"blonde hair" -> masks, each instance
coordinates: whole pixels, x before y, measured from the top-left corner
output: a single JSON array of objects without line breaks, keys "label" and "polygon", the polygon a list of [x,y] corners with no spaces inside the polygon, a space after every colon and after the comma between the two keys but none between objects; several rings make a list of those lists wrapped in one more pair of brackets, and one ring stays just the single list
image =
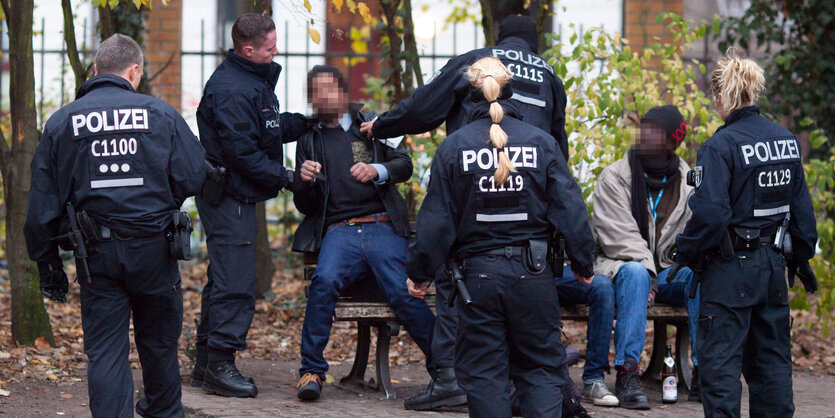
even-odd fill
[{"label": "blonde hair", "polygon": [[765,80],[762,68],[753,60],[738,57],[733,48],[729,48],[724,57],[719,59],[712,73],[711,81],[714,98],[722,98],[717,102],[723,112],[730,113],[737,109],[755,104],[758,100],[760,93],[764,90]]},{"label": "blonde hair", "polygon": [[501,184],[507,181],[509,174],[516,171],[504,150],[508,137],[499,124],[504,116],[503,108],[497,101],[504,87],[513,75],[502,63],[499,59],[492,57],[485,57],[475,62],[467,69],[466,74],[470,83],[481,90],[485,98],[490,104],[489,113],[493,123],[489,132],[489,137],[494,148],[498,148],[498,167],[494,173],[495,183]]}]

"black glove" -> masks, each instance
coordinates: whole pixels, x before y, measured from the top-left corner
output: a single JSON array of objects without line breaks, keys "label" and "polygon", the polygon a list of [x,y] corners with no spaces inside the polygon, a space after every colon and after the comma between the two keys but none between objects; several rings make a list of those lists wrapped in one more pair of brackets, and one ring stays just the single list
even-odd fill
[{"label": "black glove", "polygon": [[676,263],[675,261],[671,267],[670,267],[666,277],[666,282],[668,283],[672,282],[680,270],[681,270],[682,266],[676,261]]},{"label": "black glove", "polygon": [[62,303],[66,302],[66,295],[68,291],[68,278],[61,265],[53,266],[47,263],[37,263],[40,281],[40,288],[43,295],[54,301]]},{"label": "black glove", "polygon": [[817,279],[808,261],[807,261],[798,265],[793,264],[788,266],[788,275],[789,287],[793,287],[795,282],[795,276],[799,277],[803,285],[806,292],[810,294],[814,293],[818,287]]}]

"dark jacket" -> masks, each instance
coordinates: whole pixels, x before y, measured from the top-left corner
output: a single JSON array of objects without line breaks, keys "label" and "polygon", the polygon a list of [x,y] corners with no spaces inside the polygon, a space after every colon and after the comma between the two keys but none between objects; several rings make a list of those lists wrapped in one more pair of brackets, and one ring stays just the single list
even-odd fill
[{"label": "dark jacket", "polygon": [[144,236],[163,231],[172,221],[172,212],[177,211],[185,199],[198,193],[205,177],[205,151],[181,116],[173,107],[154,97],[136,93],[128,81],[113,75],[101,75],[90,79],[80,87],[76,100],[55,112],[47,122],[31,163],[31,183],[28,209],[24,231],[30,258],[35,261],[57,265],[61,263],[56,242],[51,239],[61,234],[61,224],[66,218],[66,203],[72,203],[76,211],[86,210],[98,221],[122,236]]},{"label": "dark jacket", "polygon": [[773,235],[787,214],[791,214],[788,231],[792,239],[795,260],[800,262],[813,258],[817,239],[815,214],[806,182],[801,159],[800,143],[791,132],[761,116],[756,105],[734,111],[712,137],[703,144],[698,151],[695,169],[699,178],[696,182],[696,190],[688,202],[693,214],[676,241],[678,252],[676,260],[683,265],[689,265],[698,254],[717,247],[722,236],[729,227],[741,227],[760,230],[763,238]]},{"label": "dark jacket", "polygon": [[[399,236],[408,237],[410,232],[408,215],[405,203],[395,184],[408,180],[412,174],[413,167],[410,155],[401,144],[395,149],[375,140],[371,141],[364,135],[359,132],[359,126],[362,122],[373,120],[377,115],[373,112],[359,112],[363,104],[352,104],[349,111],[354,121],[349,131],[357,137],[370,142],[373,147],[374,163],[382,164],[388,172],[388,181],[382,185],[375,185],[381,200],[389,216],[395,231]],[[322,178],[318,178],[313,182],[302,182],[298,175],[292,187],[295,205],[305,216],[295,233],[293,245],[293,250],[299,252],[318,252],[325,229],[324,221],[329,191],[327,179],[328,167],[323,164]],[[323,140],[320,127],[316,125],[298,141],[296,152],[296,167],[300,167],[306,159],[323,163],[327,147]]]},{"label": "dark jacket", "polygon": [[512,173],[504,185],[495,184],[493,177],[498,156],[489,140],[489,130],[492,125],[487,101],[475,102],[471,116],[472,122],[458,130],[441,143],[433,161],[427,194],[418,215],[416,241],[410,246],[407,261],[407,273],[411,279],[419,282],[433,280],[439,267],[449,258],[462,259],[493,249],[509,246],[527,246],[528,240],[548,240],[555,227],[566,237],[574,271],[587,277],[593,274],[594,244],[586,207],[580,190],[552,137],[542,130],[521,121],[509,101],[499,100],[506,112],[500,124],[508,137],[506,152],[517,171]]},{"label": "dark jacket", "polygon": [[218,67],[207,82],[197,112],[197,121],[201,141],[207,151],[207,159],[213,164],[226,167],[229,178],[225,192],[237,200],[246,203],[253,203],[274,197],[289,181],[284,165],[283,144],[294,141],[308,130],[307,121],[302,114],[279,113],[279,104],[274,91],[282,67],[276,63],[256,64],[239,56],[230,50],[226,58]]},{"label": "dark jacket", "polygon": [[534,52],[528,42],[516,37],[508,37],[496,46],[473,50],[451,59],[409,98],[402,101],[394,108],[382,114],[373,126],[373,135],[378,138],[390,138],[405,134],[417,134],[433,130],[446,121],[446,134],[450,135],[467,123],[472,104],[467,98],[470,86],[462,71],[479,59],[490,56],[498,58],[515,75],[510,84],[513,91],[512,101],[518,110],[520,119],[549,133],[555,139],[564,159],[568,160],[568,146],[565,128],[565,112],[567,100],[563,83],[555,74],[552,66]]}]

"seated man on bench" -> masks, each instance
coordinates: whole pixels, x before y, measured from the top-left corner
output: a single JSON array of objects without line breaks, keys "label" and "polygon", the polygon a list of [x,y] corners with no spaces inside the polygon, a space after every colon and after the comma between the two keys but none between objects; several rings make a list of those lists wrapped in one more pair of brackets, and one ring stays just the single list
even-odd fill
[{"label": "seated man on bench", "polygon": [[[682,230],[691,213],[686,203],[694,190],[685,181],[689,166],[672,152],[686,136],[686,125],[678,109],[672,105],[652,108],[642,119],[638,143],[621,159],[606,167],[597,179],[593,200],[594,225],[600,249],[593,269],[598,273],[590,286],[581,286],[573,280],[570,269],[566,267],[563,277],[556,279],[561,304],[584,303],[589,306],[588,337],[586,359],[583,377],[583,398],[599,406],[619,406],[631,409],[650,409],[649,398],[642,392],[638,379],[638,364],[646,339],[646,308],[656,302],[674,305],[685,305],[688,311],[692,361],[694,365],[690,400],[698,400],[698,371],[695,342],[698,299],[688,298],[692,271],[685,267],[671,284],[666,281],[667,270],[673,263],[675,238]],[[603,381],[604,369],[608,368],[609,345],[615,306],[617,306],[617,319],[615,329],[615,367],[617,371],[616,394],[612,394]]]},{"label": "seated man on bench", "polygon": [[317,65],[308,74],[308,98],[320,122],[298,141],[296,157],[297,177],[293,187],[295,205],[305,216],[294,236],[293,251],[319,252],[318,262],[310,284],[301,342],[302,365],[300,369],[297,396],[304,401],[319,399],[328,366],[323,354],[329,339],[336,302],[341,292],[360,279],[373,276],[397,317],[427,357],[427,367],[431,369],[430,350],[435,318],[425,302],[410,296],[407,292],[405,262],[409,224],[405,203],[395,184],[409,179],[412,173],[412,162],[408,153],[398,141],[384,140],[370,140],[359,132],[360,123],[374,118],[374,113],[360,111],[362,104],[349,104],[347,86],[339,70],[332,66]]}]

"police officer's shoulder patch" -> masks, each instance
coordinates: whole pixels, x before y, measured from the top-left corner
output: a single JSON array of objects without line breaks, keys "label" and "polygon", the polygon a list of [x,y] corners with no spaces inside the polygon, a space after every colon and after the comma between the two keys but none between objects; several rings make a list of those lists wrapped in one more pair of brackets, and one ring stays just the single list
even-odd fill
[{"label": "police officer's shoulder patch", "polygon": [[695,187],[697,190],[699,189],[703,179],[704,173],[703,166],[695,166],[694,169],[694,181]]},{"label": "police officer's shoulder patch", "polygon": [[437,78],[442,72],[441,70],[437,70],[425,83],[425,84],[429,84]]}]

